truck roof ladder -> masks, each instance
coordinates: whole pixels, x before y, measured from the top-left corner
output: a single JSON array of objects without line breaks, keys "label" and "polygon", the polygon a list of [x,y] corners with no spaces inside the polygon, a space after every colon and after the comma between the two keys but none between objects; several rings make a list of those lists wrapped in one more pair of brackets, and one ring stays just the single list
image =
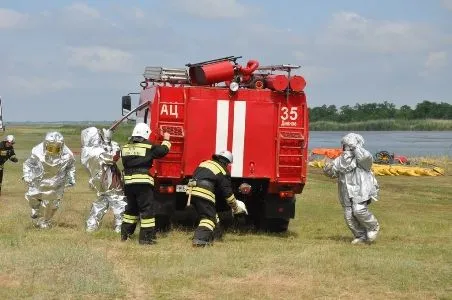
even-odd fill
[{"label": "truck roof ladder", "polygon": [[148,81],[155,82],[161,82],[176,83],[174,84],[181,83],[189,83],[189,78],[187,70],[184,68],[169,68],[150,66],[146,66],[143,74],[144,78]]}]

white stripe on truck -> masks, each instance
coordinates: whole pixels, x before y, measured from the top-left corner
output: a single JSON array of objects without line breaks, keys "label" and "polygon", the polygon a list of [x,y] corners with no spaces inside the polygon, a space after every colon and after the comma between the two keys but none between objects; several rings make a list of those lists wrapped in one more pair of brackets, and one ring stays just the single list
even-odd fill
[{"label": "white stripe on truck", "polygon": [[216,140],[215,153],[222,151],[227,149],[228,133],[229,108],[229,100],[217,100],[217,113],[216,136]]},{"label": "white stripe on truck", "polygon": [[244,149],[245,131],[246,109],[246,101],[235,101],[234,106],[234,114],[233,131],[232,152],[234,161],[232,165],[231,172],[231,177],[243,177],[243,171]]}]

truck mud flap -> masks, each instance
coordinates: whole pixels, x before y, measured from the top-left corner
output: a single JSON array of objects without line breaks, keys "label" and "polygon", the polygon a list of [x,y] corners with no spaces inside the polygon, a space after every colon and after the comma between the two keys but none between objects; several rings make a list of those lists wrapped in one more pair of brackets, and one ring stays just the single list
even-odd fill
[{"label": "truck mud flap", "polygon": [[295,197],[286,199],[281,199],[278,197],[268,197],[264,204],[264,212],[266,218],[285,219],[294,218],[295,214]]}]

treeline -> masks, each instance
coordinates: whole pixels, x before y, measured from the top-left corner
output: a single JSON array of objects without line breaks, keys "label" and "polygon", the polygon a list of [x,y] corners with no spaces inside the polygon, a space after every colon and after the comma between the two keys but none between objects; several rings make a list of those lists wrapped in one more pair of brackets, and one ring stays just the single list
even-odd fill
[{"label": "treeline", "polygon": [[409,105],[404,105],[396,109],[396,105],[386,101],[382,103],[375,103],[357,104],[353,106],[346,105],[338,108],[334,105],[325,105],[318,107],[309,108],[309,116],[310,122],[326,121],[333,122],[356,122],[374,120],[420,120],[425,119],[452,120],[452,105],[444,102],[438,103],[427,101],[417,104],[413,110]]}]

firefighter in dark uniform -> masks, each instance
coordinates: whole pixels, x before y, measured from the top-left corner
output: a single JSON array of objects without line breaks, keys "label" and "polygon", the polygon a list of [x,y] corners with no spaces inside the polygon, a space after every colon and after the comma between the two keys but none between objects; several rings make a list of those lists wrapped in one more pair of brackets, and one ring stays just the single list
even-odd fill
[{"label": "firefighter in dark uniform", "polygon": [[154,180],[149,171],[153,163],[153,160],[164,157],[169,151],[171,147],[169,140],[170,136],[167,132],[163,133],[163,140],[161,145],[153,145],[148,141],[151,131],[148,125],[144,123],[138,123],[133,130],[129,143],[124,146],[121,151],[122,161],[124,168],[124,193],[126,197],[127,204],[123,216],[123,222],[121,228],[121,240],[125,241],[133,234],[136,228],[138,221],[140,221],[139,244],[156,244],[154,196]]},{"label": "firefighter in dark uniform", "polygon": [[243,202],[235,198],[232,188],[230,174],[227,167],[233,162],[233,157],[231,152],[227,151],[223,151],[213,155],[211,160],[204,161],[198,166],[194,172],[193,177],[188,184],[188,188],[187,193],[192,200],[193,205],[200,218],[199,224],[195,231],[193,241],[193,246],[204,246],[213,244],[214,233],[218,227],[218,216],[216,212],[215,201],[215,194],[222,195],[231,208],[234,215],[243,213],[247,214],[247,210]]},{"label": "firefighter in dark uniform", "polygon": [[4,164],[7,160],[11,160],[12,162],[17,163],[18,159],[16,158],[13,146],[15,142],[15,139],[13,135],[7,135],[4,139],[4,140],[0,142],[0,196],[1,194],[1,188],[3,177],[3,172]]}]

